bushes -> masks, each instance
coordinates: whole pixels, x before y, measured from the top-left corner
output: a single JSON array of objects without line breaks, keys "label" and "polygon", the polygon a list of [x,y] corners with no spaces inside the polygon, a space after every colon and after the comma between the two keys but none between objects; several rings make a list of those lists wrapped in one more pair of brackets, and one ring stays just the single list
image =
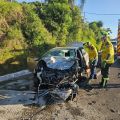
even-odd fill
[{"label": "bushes", "polygon": [[49,33],[42,23],[37,14],[33,11],[34,7],[34,5],[23,5],[24,13],[25,17],[26,16],[24,20],[25,21],[22,25],[22,31],[24,36],[25,36],[27,44],[28,44],[28,47],[32,48],[31,47],[35,48],[35,47],[40,49],[44,49],[42,48],[43,43],[48,44],[56,45],[55,44],[55,39],[56,38],[52,37],[51,33]]},{"label": "bushes", "polygon": [[[22,4],[11,2],[13,3],[7,2],[1,2],[0,5],[0,46],[0,67],[3,69],[0,69],[0,75],[5,73],[12,72],[25,68],[27,65],[27,55],[28,57],[30,52],[30,54],[34,54],[34,56],[41,56],[45,51],[49,49],[55,45],[55,39],[47,30],[42,23],[38,16],[34,11],[34,5],[28,4]],[[8,69],[9,67],[9,71]]]},{"label": "bushes", "polygon": [[[98,24],[94,23],[89,24],[84,22],[80,12],[80,9],[76,6],[72,6],[72,9],[68,1],[69,0],[47,0],[47,2],[45,3],[36,2],[32,3],[2,2],[0,2],[0,55],[1,53],[0,60],[0,67],[2,67],[0,73],[4,70],[8,72],[14,71],[25,68],[27,64],[26,62],[27,60],[27,56],[40,56],[48,50],[53,47],[57,45],[58,46],[65,46],[68,42],[79,41],[90,41],[96,45],[96,41],[98,42],[100,41],[95,39],[97,39],[97,34],[99,37],[99,34],[102,29],[97,28],[101,28],[102,24],[100,21]],[[7,71],[7,69],[10,65],[11,66],[9,71]]]},{"label": "bushes", "polygon": [[42,21],[49,32],[53,34],[52,35],[56,38],[56,44],[59,44],[59,46],[62,46],[66,44],[67,37],[68,33],[68,29],[72,21],[71,12],[72,12],[69,5],[67,0],[57,1],[59,0],[51,0],[53,1],[48,1],[48,3],[41,6],[42,5],[38,3],[34,3],[36,7],[35,12],[36,10],[36,12],[39,16],[40,19],[42,19]]}]

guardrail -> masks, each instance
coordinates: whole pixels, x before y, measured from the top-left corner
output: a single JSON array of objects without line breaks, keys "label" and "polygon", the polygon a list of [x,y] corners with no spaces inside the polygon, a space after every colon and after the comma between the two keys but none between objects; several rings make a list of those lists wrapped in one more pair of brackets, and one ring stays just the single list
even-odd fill
[{"label": "guardrail", "polygon": [[29,75],[31,75],[33,73],[28,70],[23,70],[21,71],[9,74],[2,76],[0,76],[0,82],[1,82],[13,79],[24,76]]}]

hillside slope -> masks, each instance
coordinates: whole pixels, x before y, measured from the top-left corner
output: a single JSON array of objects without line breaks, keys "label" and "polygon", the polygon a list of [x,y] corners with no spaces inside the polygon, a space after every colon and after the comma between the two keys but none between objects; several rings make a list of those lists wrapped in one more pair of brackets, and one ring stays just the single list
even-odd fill
[{"label": "hillside slope", "polygon": [[[40,55],[45,51],[43,46],[50,47],[46,45],[49,44],[54,45],[55,43],[55,38],[52,37],[52,36],[47,30],[42,23],[37,14],[33,11],[34,7],[34,5],[30,5],[26,4],[25,5],[17,3],[1,2],[0,5],[0,75],[11,72],[14,72],[23,69],[27,67],[27,56],[30,54],[34,54],[34,55],[38,54]],[[37,48],[43,52],[36,53],[35,51]]]}]

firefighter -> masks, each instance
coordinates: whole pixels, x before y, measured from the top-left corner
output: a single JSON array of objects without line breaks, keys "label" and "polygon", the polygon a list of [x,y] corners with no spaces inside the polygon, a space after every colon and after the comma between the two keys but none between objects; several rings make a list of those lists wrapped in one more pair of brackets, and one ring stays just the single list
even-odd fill
[{"label": "firefighter", "polygon": [[85,42],[87,43],[84,43],[84,47],[86,51],[87,53],[88,51],[89,59],[90,71],[90,75],[89,80],[93,79],[97,79],[96,71],[96,67],[98,60],[98,54],[97,50],[95,46],[89,42]]},{"label": "firefighter", "polygon": [[102,39],[101,54],[101,72],[102,78],[100,83],[100,87],[106,87],[107,85],[107,83],[109,79],[109,68],[114,62],[114,49],[112,43],[110,41],[109,36],[108,38],[107,33],[103,33]]}]

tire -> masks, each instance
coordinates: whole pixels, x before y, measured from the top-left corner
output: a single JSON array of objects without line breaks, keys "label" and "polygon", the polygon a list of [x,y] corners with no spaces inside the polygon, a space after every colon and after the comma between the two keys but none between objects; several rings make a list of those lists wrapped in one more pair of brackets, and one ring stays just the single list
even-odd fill
[{"label": "tire", "polygon": [[34,77],[34,81],[33,84],[34,82],[34,87],[37,88],[38,88],[38,86],[40,82],[38,78]]},{"label": "tire", "polygon": [[75,87],[72,89],[73,91],[70,95],[66,100],[67,103],[69,100],[72,100],[72,102],[78,93],[79,87],[77,84],[74,84]]}]

